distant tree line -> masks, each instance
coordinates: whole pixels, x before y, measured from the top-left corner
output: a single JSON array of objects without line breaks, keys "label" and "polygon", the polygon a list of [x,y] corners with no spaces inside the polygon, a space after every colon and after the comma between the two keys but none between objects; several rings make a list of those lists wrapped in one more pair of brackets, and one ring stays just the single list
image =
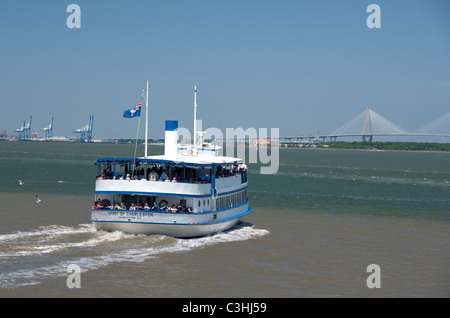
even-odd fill
[{"label": "distant tree line", "polygon": [[[132,144],[136,143],[136,139],[116,139],[118,143],[128,143]],[[149,143],[164,143],[164,139],[149,139]],[[138,144],[140,144],[144,143],[144,139],[138,139]]]},{"label": "distant tree line", "polygon": [[356,149],[379,150],[391,150],[414,151],[435,151],[450,152],[450,143],[442,143],[420,142],[351,142],[337,141],[335,142],[328,142],[320,144],[321,148],[322,147],[327,144],[329,148],[344,149]]}]

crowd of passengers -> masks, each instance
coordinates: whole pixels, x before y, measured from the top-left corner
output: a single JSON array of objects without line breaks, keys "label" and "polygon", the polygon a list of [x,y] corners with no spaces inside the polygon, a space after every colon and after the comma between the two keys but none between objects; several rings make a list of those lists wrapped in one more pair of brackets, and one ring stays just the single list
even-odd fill
[{"label": "crowd of passengers", "polygon": [[158,205],[155,201],[151,207],[148,203],[143,204],[142,202],[136,203],[132,203],[128,206],[123,202],[120,204],[114,201],[112,205],[109,200],[105,199],[104,200],[98,199],[94,204],[92,208],[95,209],[123,210],[138,210],[170,212],[176,213],[177,212],[189,212],[194,213],[192,206],[186,207],[180,203],[176,205],[173,203],[171,207],[169,204],[164,204]]},{"label": "crowd of passengers", "polygon": [[[155,166],[145,172],[144,168],[128,171],[127,168],[125,173],[116,174],[110,169],[103,169],[101,175],[96,178],[99,180],[107,179],[122,180],[146,180],[151,181],[174,182],[189,182],[210,183],[210,176],[208,175],[199,176],[195,171],[197,169],[185,168],[184,179],[182,176],[181,168],[173,168],[170,174],[165,171],[167,170],[160,167]],[[233,176],[245,172],[247,169],[245,162],[243,164],[227,166],[218,166],[216,170],[216,178]]]}]

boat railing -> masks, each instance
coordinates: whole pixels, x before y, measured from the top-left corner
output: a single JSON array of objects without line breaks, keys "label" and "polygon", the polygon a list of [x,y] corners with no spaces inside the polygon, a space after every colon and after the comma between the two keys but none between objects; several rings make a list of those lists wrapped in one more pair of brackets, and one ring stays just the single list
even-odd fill
[{"label": "boat railing", "polygon": [[[131,180],[140,181],[165,182],[176,182],[196,184],[200,184],[211,183],[210,176],[203,176],[199,178],[194,179],[188,178],[168,179],[170,178],[164,179],[160,178],[156,179],[152,179],[151,177],[139,176],[140,175],[130,176],[126,176],[123,174],[101,174],[96,177],[97,180],[126,180],[133,181]],[[247,170],[231,173],[223,173],[216,176],[216,179],[233,177],[240,176],[241,178],[241,183],[247,182]]]},{"label": "boat railing", "polygon": [[167,179],[162,179],[160,178],[155,180],[155,179],[137,176],[129,177],[124,177],[120,175],[110,176],[106,176],[100,175],[95,178],[98,180],[120,180],[137,181],[141,181],[162,182],[169,182],[186,183],[197,184],[212,183],[207,179],[193,180],[171,179],[173,180]]},{"label": "boat railing", "polygon": [[193,210],[195,211],[190,212],[186,209],[174,211],[170,210],[172,209],[167,209],[161,208],[155,209],[135,208],[137,209],[127,208],[118,208],[102,207],[98,207],[92,206],[91,210],[98,210],[116,212],[146,212],[153,213],[151,212],[166,213],[201,213],[198,211]]},{"label": "boat railing", "polygon": [[156,208],[158,209],[152,208],[148,209],[144,208],[136,208],[134,209],[130,207],[123,208],[99,207],[94,204],[91,209],[94,210],[98,210],[114,212],[121,212],[125,213],[132,212],[155,213],[153,212],[161,213],[165,213],[172,214],[176,213],[181,214],[179,213],[190,214],[199,214],[214,213],[223,211],[242,206],[249,203],[248,198],[244,201],[234,205],[232,204],[217,210],[198,211],[194,209],[190,211],[186,208],[182,208],[182,210],[178,210],[174,211],[169,208]]}]

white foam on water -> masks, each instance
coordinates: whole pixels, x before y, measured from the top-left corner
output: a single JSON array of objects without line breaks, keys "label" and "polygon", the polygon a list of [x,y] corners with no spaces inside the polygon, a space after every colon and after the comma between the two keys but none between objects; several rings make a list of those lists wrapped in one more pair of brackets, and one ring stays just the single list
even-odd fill
[{"label": "white foam on water", "polygon": [[73,227],[60,225],[56,225],[42,226],[35,230],[27,231],[18,231],[14,233],[0,235],[0,244],[3,242],[10,242],[20,240],[27,240],[39,236],[51,236],[66,235],[83,233],[94,232],[95,228],[90,224],[81,224],[77,227]]},{"label": "white foam on water", "polygon": [[[8,241],[6,250],[0,252],[0,259],[24,256],[30,256],[48,254],[72,248],[91,247],[99,245],[106,242],[111,242],[119,240],[128,236],[121,232],[97,232],[92,225],[81,225],[78,227],[70,227],[53,225],[42,227],[38,231],[26,232],[19,232],[14,234],[4,235],[3,248]],[[76,234],[85,234],[90,233],[95,236],[85,241],[67,242],[57,242],[64,236],[68,236]],[[0,243],[0,249],[2,246]]]},{"label": "white foam on water", "polygon": [[[126,249],[116,253],[113,253],[96,257],[80,258],[76,263],[87,270],[100,268],[116,262],[142,262],[162,254],[169,253],[173,253],[186,252],[194,249],[222,243],[247,240],[257,238],[269,234],[269,231],[262,229],[256,229],[249,226],[243,226],[227,232],[219,233],[214,235],[191,239],[177,239],[173,242],[167,245],[152,247],[130,249]],[[165,236],[148,236],[148,240],[164,240]]]},{"label": "white foam on water", "polygon": [[[104,233],[95,238],[84,242],[74,243],[69,247],[94,246],[107,242],[117,241],[126,238],[137,238],[142,239],[142,245],[154,245],[149,247],[136,248],[132,249],[126,247],[118,252],[100,255],[75,258],[68,260],[61,261],[53,265],[30,269],[23,269],[8,273],[0,273],[0,286],[6,288],[11,288],[38,284],[43,281],[41,280],[70,275],[65,271],[70,264],[80,265],[81,273],[102,268],[114,263],[125,262],[140,263],[156,257],[159,255],[169,253],[180,253],[217,244],[230,242],[250,240],[267,235],[269,231],[262,229],[256,229],[247,225],[241,226],[229,231],[209,236],[191,239],[168,239],[163,236],[143,236],[127,235],[120,232]],[[167,239],[169,243],[163,242]]]}]

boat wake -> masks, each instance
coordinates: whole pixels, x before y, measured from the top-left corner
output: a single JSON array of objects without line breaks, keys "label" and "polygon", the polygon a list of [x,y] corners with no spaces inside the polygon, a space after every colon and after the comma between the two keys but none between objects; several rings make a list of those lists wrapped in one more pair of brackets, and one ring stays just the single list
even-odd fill
[{"label": "boat wake", "polygon": [[92,232],[95,231],[91,224],[82,224],[77,227],[63,226],[57,225],[41,226],[35,230],[27,231],[20,231],[10,234],[6,234],[0,235],[0,244],[4,244],[10,242],[28,241],[33,238],[37,238],[37,240],[49,240],[52,238],[63,235]]},{"label": "boat wake", "polygon": [[225,232],[199,238],[185,239],[177,239],[160,235],[130,235],[119,232],[112,232],[96,231],[91,224],[83,224],[73,227],[55,225],[42,227],[31,231],[0,235],[0,288],[15,288],[23,286],[40,284],[45,280],[61,277],[68,277],[67,267],[72,264],[78,265],[82,273],[102,268],[112,264],[121,262],[140,263],[170,253],[188,252],[192,250],[222,243],[249,240],[267,235],[270,231],[254,228],[251,223],[241,222],[235,227]]}]

